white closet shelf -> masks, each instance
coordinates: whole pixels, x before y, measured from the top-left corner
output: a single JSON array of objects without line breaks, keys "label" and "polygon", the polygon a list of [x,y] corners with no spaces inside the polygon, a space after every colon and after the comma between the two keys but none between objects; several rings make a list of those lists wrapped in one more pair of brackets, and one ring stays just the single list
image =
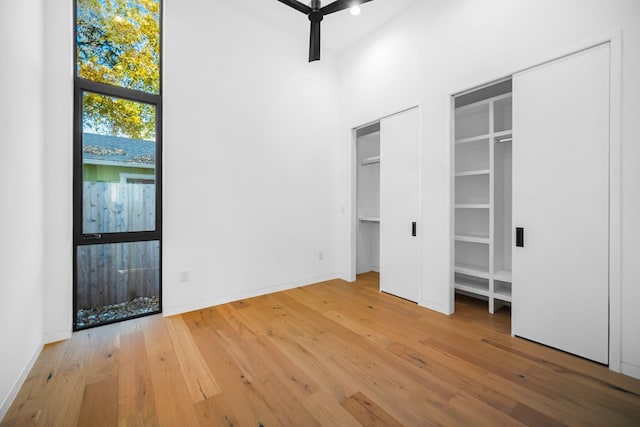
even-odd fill
[{"label": "white closet shelf", "polygon": [[456,275],[454,285],[455,283],[455,289],[478,295],[489,296],[489,280],[477,278],[469,276]]},{"label": "white closet shelf", "polygon": [[456,178],[457,177],[474,176],[483,175],[489,175],[491,170],[487,169],[482,169],[480,170],[475,170],[459,172],[455,173]]},{"label": "white closet shelf", "polygon": [[379,156],[374,156],[362,159],[360,162],[361,166],[365,166],[369,165],[378,164],[380,163],[380,156],[378,155]]},{"label": "white closet shelf", "polygon": [[509,129],[508,130],[496,132],[493,135],[493,136],[495,140],[501,140],[507,138],[511,138],[512,136],[512,131],[513,130]]},{"label": "white closet shelf", "polygon": [[372,217],[362,216],[364,217],[359,217],[359,220],[362,222],[374,222],[378,223],[380,222],[380,218],[378,217]]},{"label": "white closet shelf", "polygon": [[511,283],[501,283],[498,281],[494,281],[494,298],[504,301],[512,302]]},{"label": "white closet shelf", "polygon": [[479,266],[460,263],[456,263],[454,271],[457,273],[459,273],[481,278],[489,279],[490,275],[487,267],[483,267]]},{"label": "white closet shelf", "polygon": [[457,209],[489,209],[491,205],[487,204],[456,204],[453,206]]},{"label": "white closet shelf", "polygon": [[489,140],[491,135],[492,134],[483,134],[481,135],[465,138],[455,140],[455,144],[464,144],[468,143],[485,142]]},{"label": "white closet shelf", "polygon": [[502,291],[497,291],[493,293],[494,298],[503,301],[511,302],[512,300],[511,293],[506,291],[507,290],[500,290]]},{"label": "white closet shelf", "polygon": [[478,295],[489,296],[489,292],[482,284],[474,282],[468,281],[460,282],[462,281],[455,281],[455,289],[458,290],[464,291]]},{"label": "white closet shelf", "polygon": [[493,278],[496,280],[498,280],[506,282],[510,282],[512,281],[511,276],[511,271],[507,270],[500,270],[495,272],[494,271]]},{"label": "white closet shelf", "polygon": [[463,235],[455,235],[455,239],[456,241],[467,242],[476,243],[487,244],[491,243],[488,236],[483,236]]}]

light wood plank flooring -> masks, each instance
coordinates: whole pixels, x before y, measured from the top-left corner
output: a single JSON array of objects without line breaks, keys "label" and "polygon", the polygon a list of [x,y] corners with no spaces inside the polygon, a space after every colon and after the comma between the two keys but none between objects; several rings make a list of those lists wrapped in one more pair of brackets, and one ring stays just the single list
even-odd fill
[{"label": "light wood plank flooring", "polygon": [[487,314],[486,303],[460,297],[453,317],[445,316],[378,292],[378,275],[371,273],[360,276],[355,284],[336,280],[166,318],[157,315],[75,333],[70,340],[47,345],[0,426],[241,426],[407,426],[594,425],[599,426],[640,425],[640,381],[613,373],[605,367],[533,343],[510,337],[510,313],[504,308],[494,315]]}]

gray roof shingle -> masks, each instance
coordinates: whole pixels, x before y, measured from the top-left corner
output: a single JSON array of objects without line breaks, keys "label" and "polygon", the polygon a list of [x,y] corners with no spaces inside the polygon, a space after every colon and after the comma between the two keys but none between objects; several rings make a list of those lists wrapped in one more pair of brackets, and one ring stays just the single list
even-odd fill
[{"label": "gray roof shingle", "polygon": [[88,160],[106,161],[122,163],[147,164],[155,164],[156,145],[155,141],[142,140],[129,138],[112,136],[89,133],[83,133],[83,159]]}]

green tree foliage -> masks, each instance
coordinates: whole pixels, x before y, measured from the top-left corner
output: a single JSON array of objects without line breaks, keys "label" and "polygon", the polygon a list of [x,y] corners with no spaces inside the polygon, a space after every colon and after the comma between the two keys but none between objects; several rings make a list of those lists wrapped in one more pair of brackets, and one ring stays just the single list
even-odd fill
[{"label": "green tree foliage", "polygon": [[[81,78],[154,94],[158,94],[160,87],[159,69],[160,59],[160,0],[77,0],[77,75]],[[87,93],[83,101],[83,126],[86,131],[142,139],[155,139],[155,111],[153,106],[95,94]]]},{"label": "green tree foliage", "polygon": [[85,92],[83,99],[83,131],[93,133],[147,140],[155,140],[155,111],[153,106],[136,102],[89,92]]}]

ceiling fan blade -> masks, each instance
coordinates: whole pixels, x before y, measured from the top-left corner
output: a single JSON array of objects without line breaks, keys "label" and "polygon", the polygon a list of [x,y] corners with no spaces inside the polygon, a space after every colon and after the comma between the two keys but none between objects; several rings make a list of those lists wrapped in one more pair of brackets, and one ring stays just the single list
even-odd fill
[{"label": "ceiling fan blade", "polygon": [[309,62],[320,60],[320,49],[321,45],[320,22],[311,21],[310,39],[309,54]]},{"label": "ceiling fan blade", "polygon": [[309,14],[312,10],[311,7],[308,6],[298,1],[294,0],[277,0],[282,3],[287,5],[305,14]]},{"label": "ceiling fan blade", "polygon": [[373,0],[338,0],[325,6],[320,9],[320,10],[323,15],[327,15],[336,12],[358,5],[368,2]]}]

